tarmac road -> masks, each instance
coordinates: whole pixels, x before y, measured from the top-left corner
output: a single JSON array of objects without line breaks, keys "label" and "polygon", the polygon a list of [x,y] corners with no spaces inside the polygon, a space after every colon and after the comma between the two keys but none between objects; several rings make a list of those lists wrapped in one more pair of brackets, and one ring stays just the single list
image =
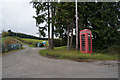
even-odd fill
[{"label": "tarmac road", "polygon": [[5,78],[118,78],[118,66],[117,61],[105,61],[87,62],[77,62],[69,60],[52,59],[44,57],[39,54],[39,50],[43,49],[45,48],[31,48],[27,46],[24,46],[27,48],[16,52],[13,52],[6,55],[3,55],[2,60],[2,73],[3,71],[2,77]]}]

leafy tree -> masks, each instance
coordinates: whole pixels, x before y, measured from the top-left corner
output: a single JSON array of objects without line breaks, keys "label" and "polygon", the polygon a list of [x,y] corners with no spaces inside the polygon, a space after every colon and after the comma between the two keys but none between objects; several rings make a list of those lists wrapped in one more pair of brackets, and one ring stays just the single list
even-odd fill
[{"label": "leafy tree", "polygon": [[[37,9],[36,10],[36,16],[37,14],[36,18],[34,15],[34,17],[36,20],[36,26],[39,27],[39,31],[42,36],[43,34],[43,37],[47,36],[45,34],[45,30],[47,30],[46,28],[48,27],[48,39],[49,47],[47,48],[52,49],[53,49],[53,46],[54,34],[55,20],[56,6],[58,4],[56,1],[55,3],[47,2],[40,3],[39,1],[39,3],[33,2],[33,8]],[[45,22],[46,22],[47,22],[47,24],[41,28],[39,25]],[[50,29],[53,31],[51,32],[50,31]],[[50,34],[51,33],[51,39],[50,37]],[[51,23],[51,27],[50,25]]]},{"label": "leafy tree", "polygon": [[[57,23],[57,24],[62,26],[59,26],[64,28],[64,26],[67,30],[66,29],[67,33],[67,48],[69,51],[70,47],[70,43],[72,47],[72,43],[73,31],[73,25],[72,24],[74,23],[75,14],[74,9],[75,11],[75,5],[74,7],[75,4],[71,2],[72,3],[60,3],[59,2],[58,7],[56,15],[56,18],[58,22]],[[71,36],[72,34],[71,39],[71,44],[70,41],[70,36],[69,38],[70,31],[70,27],[72,26],[72,31]],[[58,30],[61,31],[63,30]]]},{"label": "leafy tree", "polygon": [[34,16],[32,17],[36,19],[36,28],[37,26],[39,30],[38,30],[40,34],[44,37],[46,36],[45,32],[47,29],[47,23],[45,26],[41,26],[39,25],[47,21],[47,17],[46,19],[47,14],[46,9],[47,11],[47,3],[43,2],[45,3],[36,2],[33,2],[33,8],[37,9],[36,10],[36,16]]},{"label": "leafy tree", "polygon": [[[40,31],[41,35],[46,36],[44,31],[45,31],[48,26],[48,39],[49,47],[47,48],[51,49],[51,45],[50,32],[50,19],[51,21],[50,14],[50,3],[48,2],[42,2],[44,3],[40,2],[33,2],[33,8],[37,9],[36,10],[36,16],[37,14],[36,18],[34,15],[34,17],[36,20],[36,26],[39,27],[39,33]],[[43,27],[41,31],[39,24],[40,25],[42,23],[43,23],[46,22],[48,23],[44,26]]]}]

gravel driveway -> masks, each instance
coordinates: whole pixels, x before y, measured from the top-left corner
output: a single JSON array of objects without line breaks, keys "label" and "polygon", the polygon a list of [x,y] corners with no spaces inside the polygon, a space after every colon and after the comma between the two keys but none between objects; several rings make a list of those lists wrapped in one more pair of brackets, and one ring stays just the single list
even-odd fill
[{"label": "gravel driveway", "polygon": [[77,62],[69,60],[52,59],[41,56],[38,52],[40,52],[38,51],[45,48],[31,48],[25,45],[26,49],[21,50],[17,52],[13,52],[6,55],[3,55],[2,60],[2,67],[3,75],[2,73],[3,78],[117,78],[118,76],[118,66],[117,61],[105,61],[87,62]]}]

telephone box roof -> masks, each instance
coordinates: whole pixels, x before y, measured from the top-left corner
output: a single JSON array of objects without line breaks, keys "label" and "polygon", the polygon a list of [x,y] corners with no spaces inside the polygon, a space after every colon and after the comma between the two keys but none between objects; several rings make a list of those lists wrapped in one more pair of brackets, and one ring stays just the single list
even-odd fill
[{"label": "telephone box roof", "polygon": [[83,31],[92,31],[88,29],[82,29],[84,30],[80,30]]},{"label": "telephone box roof", "polygon": [[81,33],[89,33],[87,32],[91,33],[91,30],[87,29],[84,29],[79,32]]}]

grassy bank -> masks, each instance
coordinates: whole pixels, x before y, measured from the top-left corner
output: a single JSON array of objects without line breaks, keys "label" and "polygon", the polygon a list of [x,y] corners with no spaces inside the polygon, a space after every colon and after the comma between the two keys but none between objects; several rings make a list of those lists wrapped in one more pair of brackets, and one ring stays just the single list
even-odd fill
[{"label": "grassy bank", "polygon": [[46,40],[41,40],[33,39],[21,38],[21,39],[26,41],[29,42],[36,42],[43,43],[43,41],[46,41],[48,45],[48,41]]},{"label": "grassy bank", "polygon": [[110,54],[96,53],[95,52],[91,54],[81,53],[80,51],[72,50],[68,50],[70,51],[66,50],[66,46],[62,46],[64,47],[57,47],[53,50],[46,49],[44,50],[40,50],[40,53],[41,55],[53,58],[64,59],[69,59],[77,61],[86,60],[117,60],[118,59],[118,55],[116,54]]},{"label": "grassy bank", "polygon": [[15,38],[17,39],[25,44],[26,44],[30,47],[36,47],[36,44],[39,43],[43,43],[43,41],[46,41],[47,46],[48,45],[48,41],[46,40],[41,40],[33,39],[21,38]]}]

